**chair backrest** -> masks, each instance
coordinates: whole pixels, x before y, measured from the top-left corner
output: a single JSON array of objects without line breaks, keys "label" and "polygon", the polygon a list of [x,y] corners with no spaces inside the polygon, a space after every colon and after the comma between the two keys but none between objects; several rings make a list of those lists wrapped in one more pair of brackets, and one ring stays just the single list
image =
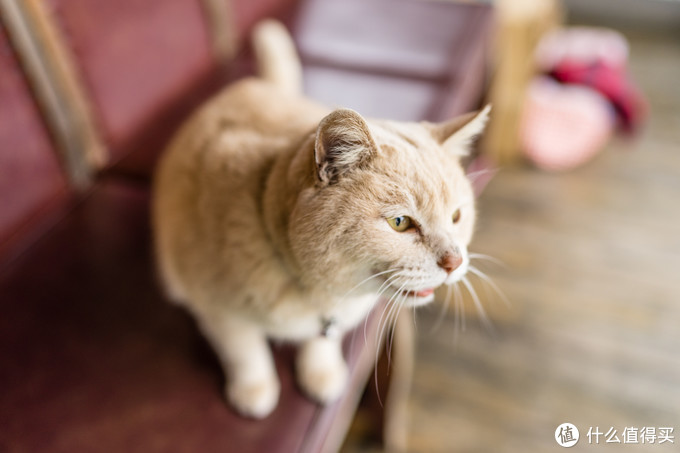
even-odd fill
[{"label": "chair backrest", "polygon": [[29,224],[44,215],[50,206],[67,196],[68,184],[63,174],[48,131],[44,123],[38,106],[25,79],[17,57],[9,43],[6,31],[0,23],[0,263],[19,252],[19,239],[23,232],[29,229]]},{"label": "chair backrest", "polygon": [[354,109],[367,116],[409,121],[440,121],[478,107],[487,76],[488,39],[491,25],[491,9],[488,5],[458,4],[451,2],[399,0],[306,0],[294,26],[298,46],[305,67],[304,80],[307,94],[329,105],[340,105]]},{"label": "chair backrest", "polygon": [[0,204],[0,263],[10,256],[6,250],[19,250],[20,239],[37,236],[35,228],[66,208],[65,200],[73,199],[73,188],[86,189],[98,174],[107,173],[149,176],[156,159],[174,130],[196,105],[224,84],[229,76],[228,65],[246,35],[259,18],[278,14],[295,0],[167,0],[161,1],[117,0],[23,0],[0,2]]}]

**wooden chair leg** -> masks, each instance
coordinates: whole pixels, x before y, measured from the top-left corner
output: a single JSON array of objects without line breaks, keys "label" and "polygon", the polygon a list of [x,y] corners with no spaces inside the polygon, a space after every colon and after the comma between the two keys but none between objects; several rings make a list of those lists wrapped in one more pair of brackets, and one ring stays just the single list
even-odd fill
[{"label": "wooden chair leg", "polygon": [[392,348],[392,356],[390,373],[389,388],[384,408],[383,431],[383,442],[386,451],[391,452],[407,451],[408,439],[408,403],[413,375],[415,343],[415,330],[411,311],[404,310],[400,315],[397,321]]},{"label": "wooden chair leg", "polygon": [[407,314],[402,313],[396,323],[391,350],[388,354],[391,331],[386,334],[381,346],[380,356],[375,370],[368,383],[359,408],[352,424],[350,436],[355,444],[376,446],[381,445],[384,452],[407,452],[408,428],[408,401],[413,373],[414,359],[414,327],[410,309]]}]

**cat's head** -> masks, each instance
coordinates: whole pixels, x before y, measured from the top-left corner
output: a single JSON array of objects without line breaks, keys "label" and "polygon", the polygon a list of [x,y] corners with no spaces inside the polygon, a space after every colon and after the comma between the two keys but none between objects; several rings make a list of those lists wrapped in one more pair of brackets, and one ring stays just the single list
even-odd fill
[{"label": "cat's head", "polygon": [[289,240],[291,250],[306,273],[332,286],[343,287],[354,286],[374,274],[385,272],[362,285],[362,289],[374,291],[382,285],[386,295],[404,294],[403,304],[419,305],[432,301],[434,288],[457,281],[466,274],[469,264],[468,246],[473,233],[476,216],[473,189],[460,163],[474,137],[481,133],[488,117],[488,107],[480,112],[465,115],[443,124],[367,121],[354,111],[343,109],[334,111],[323,119],[317,128],[313,151],[315,184],[301,192],[290,218]]}]

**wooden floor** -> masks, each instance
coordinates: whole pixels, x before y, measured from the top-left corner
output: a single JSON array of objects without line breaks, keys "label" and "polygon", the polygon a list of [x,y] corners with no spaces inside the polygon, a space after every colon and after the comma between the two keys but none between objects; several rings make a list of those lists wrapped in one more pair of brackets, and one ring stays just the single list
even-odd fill
[{"label": "wooden floor", "polygon": [[[410,405],[409,450],[415,452],[545,452],[559,449],[554,439],[555,427],[564,422],[574,423],[581,431],[581,440],[571,451],[680,452],[680,37],[639,35],[629,35],[632,47],[632,73],[651,101],[651,119],[644,135],[633,146],[616,140],[594,162],[574,172],[556,175],[523,168],[502,170],[483,195],[479,203],[480,222],[472,250],[499,258],[507,267],[481,262],[476,263],[503,289],[512,304],[508,309],[500,300],[485,296],[482,281],[476,283],[496,331],[492,336],[477,320],[473,309],[468,309],[467,328],[454,343],[455,318],[450,310],[438,330],[432,332],[439,308],[422,309],[417,318],[418,331],[416,369]],[[614,427],[621,441],[624,427],[674,427],[675,444],[611,445],[589,445],[586,432],[592,425],[604,432]],[[347,452],[373,451],[359,439],[351,437],[343,450]]]}]

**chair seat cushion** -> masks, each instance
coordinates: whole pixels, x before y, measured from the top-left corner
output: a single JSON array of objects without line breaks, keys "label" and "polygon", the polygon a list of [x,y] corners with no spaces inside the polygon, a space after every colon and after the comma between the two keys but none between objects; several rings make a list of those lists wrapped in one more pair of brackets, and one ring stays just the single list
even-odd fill
[{"label": "chair seat cushion", "polygon": [[0,451],[70,452],[279,452],[316,451],[327,443],[340,442],[372,368],[375,346],[364,346],[363,332],[347,339],[345,352],[352,371],[349,390],[340,402],[323,409],[300,394],[293,379],[293,347],[275,346],[275,354],[282,385],[281,401],[273,414],[261,422],[240,418],[226,404],[222,393],[224,378],[215,358],[187,313],[165,301],[156,283],[151,256],[149,218],[149,192],[146,186],[106,180],[97,185],[90,195],[63,220],[0,275]]}]

